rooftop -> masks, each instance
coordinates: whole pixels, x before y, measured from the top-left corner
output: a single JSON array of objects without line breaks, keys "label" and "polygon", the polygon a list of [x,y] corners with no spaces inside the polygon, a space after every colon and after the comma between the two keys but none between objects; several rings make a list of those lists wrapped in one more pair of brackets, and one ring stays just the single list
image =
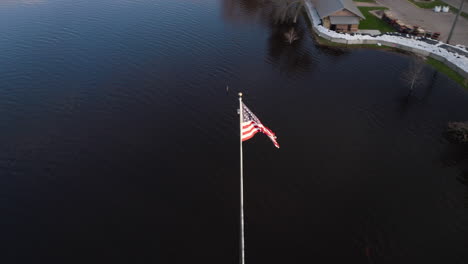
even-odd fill
[{"label": "rooftop", "polygon": [[336,12],[344,9],[349,11],[357,16],[362,17],[360,18],[365,19],[365,17],[364,16],[356,6],[352,0],[311,0],[315,7],[321,19],[322,18],[326,17]]}]

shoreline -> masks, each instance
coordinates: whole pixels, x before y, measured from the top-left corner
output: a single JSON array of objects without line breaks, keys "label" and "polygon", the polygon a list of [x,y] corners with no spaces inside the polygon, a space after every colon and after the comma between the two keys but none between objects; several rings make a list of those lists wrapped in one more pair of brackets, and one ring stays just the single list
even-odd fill
[{"label": "shoreline", "polygon": [[[311,28],[314,37],[320,45],[351,48],[368,48],[391,51],[395,51],[423,56],[426,62],[437,70],[445,74],[466,89],[468,89],[468,58],[443,50],[437,46],[426,43],[417,39],[403,39],[402,37],[390,36],[386,36],[382,38],[363,35],[354,35],[338,33],[329,30],[321,26],[315,10],[311,2],[307,1],[305,7],[306,17]],[[428,62],[429,58],[441,62],[437,65]],[[438,45],[444,45],[445,43],[439,42]]]},{"label": "shoreline", "polygon": [[[379,46],[375,44],[358,44],[350,45],[332,42],[326,39],[322,38],[312,31],[313,38],[316,40],[318,45],[322,46],[339,48],[356,49],[368,49],[392,52],[405,55],[420,56],[420,55],[400,49],[392,47],[384,46]],[[435,70],[445,75],[460,85],[465,89],[468,90],[468,80],[450,68],[442,62],[434,59],[434,58],[427,56],[423,58],[424,63],[428,65]]]}]

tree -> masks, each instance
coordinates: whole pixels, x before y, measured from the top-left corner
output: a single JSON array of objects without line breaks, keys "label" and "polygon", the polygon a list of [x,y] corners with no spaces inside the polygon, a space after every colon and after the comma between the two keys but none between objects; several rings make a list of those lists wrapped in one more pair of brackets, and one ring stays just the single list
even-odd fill
[{"label": "tree", "polygon": [[415,57],[415,58],[411,63],[409,69],[403,74],[403,78],[410,88],[410,93],[412,93],[414,89],[417,85],[422,84],[424,80],[423,76],[423,72],[424,64],[423,59],[419,57]]},{"label": "tree", "polygon": [[286,37],[286,42],[289,42],[287,43],[292,44],[294,41],[299,39],[299,38],[294,28],[295,27],[291,27],[289,31],[285,33],[284,34],[285,39]]}]

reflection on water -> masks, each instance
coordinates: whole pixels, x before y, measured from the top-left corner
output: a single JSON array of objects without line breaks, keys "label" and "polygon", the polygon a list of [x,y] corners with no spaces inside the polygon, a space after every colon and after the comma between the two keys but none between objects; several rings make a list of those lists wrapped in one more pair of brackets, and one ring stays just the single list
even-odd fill
[{"label": "reflection on water", "polygon": [[[267,44],[268,58],[266,60],[272,63],[282,72],[298,73],[299,72],[307,72],[312,64],[312,60],[309,53],[308,48],[304,47],[305,43],[305,38],[309,38],[311,35],[305,36],[305,34],[310,34],[307,23],[303,19],[299,19],[298,23],[279,23],[279,18],[282,14],[274,3],[268,0],[222,0],[223,10],[223,14],[227,21],[236,21],[244,23],[249,20],[255,20],[255,22],[260,23],[267,27],[270,33]],[[299,38],[290,45],[286,40],[284,34],[293,27]],[[332,54],[340,54],[335,52]]]},{"label": "reflection on water", "polygon": [[4,0],[0,1],[0,7],[2,6],[7,7],[8,5],[12,6],[17,5],[28,5],[43,4],[47,2],[49,0]]},{"label": "reflection on water", "polygon": [[[268,44],[267,48],[270,61],[279,68],[280,72],[307,72],[313,63],[307,48],[304,47],[305,43],[304,37],[307,37],[303,34],[308,32],[304,28],[304,23],[297,24],[286,24],[282,25],[274,24],[272,25],[270,37],[268,39]],[[286,41],[284,34],[289,31],[293,27],[299,38],[291,44]]]},{"label": "reflection on water", "polygon": [[[282,72],[296,73],[309,71],[313,63],[310,52],[310,47],[304,46],[311,44],[305,39],[311,39],[310,23],[303,17],[299,17],[297,23],[288,22],[280,23],[278,17],[284,15],[275,1],[263,0],[222,0],[223,17],[228,21],[243,23],[259,23],[266,27],[270,33],[267,43],[267,48],[268,54],[267,61],[272,63]],[[331,47],[324,45],[318,45],[314,44],[318,49],[327,54],[339,57],[348,53],[349,51],[343,48]],[[297,33],[299,38],[290,45],[285,40],[284,34],[293,27]]]},{"label": "reflection on water", "polygon": [[249,23],[253,22],[256,23],[267,23],[271,19],[272,9],[270,4],[268,0],[221,0],[222,9],[222,13],[225,20],[230,22]]},{"label": "reflection on water", "polygon": [[1,3],[8,4],[32,4],[45,3],[48,1],[46,0],[2,0]]}]

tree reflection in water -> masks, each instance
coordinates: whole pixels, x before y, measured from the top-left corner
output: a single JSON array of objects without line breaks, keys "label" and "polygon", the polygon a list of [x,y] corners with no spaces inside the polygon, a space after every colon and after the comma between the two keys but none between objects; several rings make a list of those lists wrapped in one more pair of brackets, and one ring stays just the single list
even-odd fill
[{"label": "tree reflection in water", "polygon": [[[280,71],[290,73],[304,72],[309,71],[312,61],[306,47],[305,39],[311,37],[308,34],[307,25],[303,18],[299,17],[296,24],[292,22],[279,23],[278,15],[283,14],[277,8],[279,6],[270,0],[223,0],[222,8],[225,19],[232,22],[242,23],[254,21],[257,23],[259,22],[269,28],[270,35],[267,41],[267,61],[271,62],[276,67],[280,69]],[[297,35],[297,39],[293,43],[289,44],[286,40],[285,35],[292,27]]]},{"label": "tree reflection in water", "polygon": [[[268,60],[282,71],[287,72],[305,72],[309,70],[312,63],[312,61],[309,54],[304,46],[304,40],[307,36],[304,34],[303,24],[300,23],[295,25],[289,24],[276,24],[272,25],[270,36],[268,40]],[[298,37],[293,43],[289,44],[286,40],[284,35],[293,27]]]},{"label": "tree reflection in water", "polygon": [[272,12],[272,6],[270,5],[268,0],[223,0],[221,4],[222,4],[222,13],[225,20],[227,21],[239,23],[248,23],[254,21],[257,23],[259,22],[262,24],[268,24],[269,19]]}]

